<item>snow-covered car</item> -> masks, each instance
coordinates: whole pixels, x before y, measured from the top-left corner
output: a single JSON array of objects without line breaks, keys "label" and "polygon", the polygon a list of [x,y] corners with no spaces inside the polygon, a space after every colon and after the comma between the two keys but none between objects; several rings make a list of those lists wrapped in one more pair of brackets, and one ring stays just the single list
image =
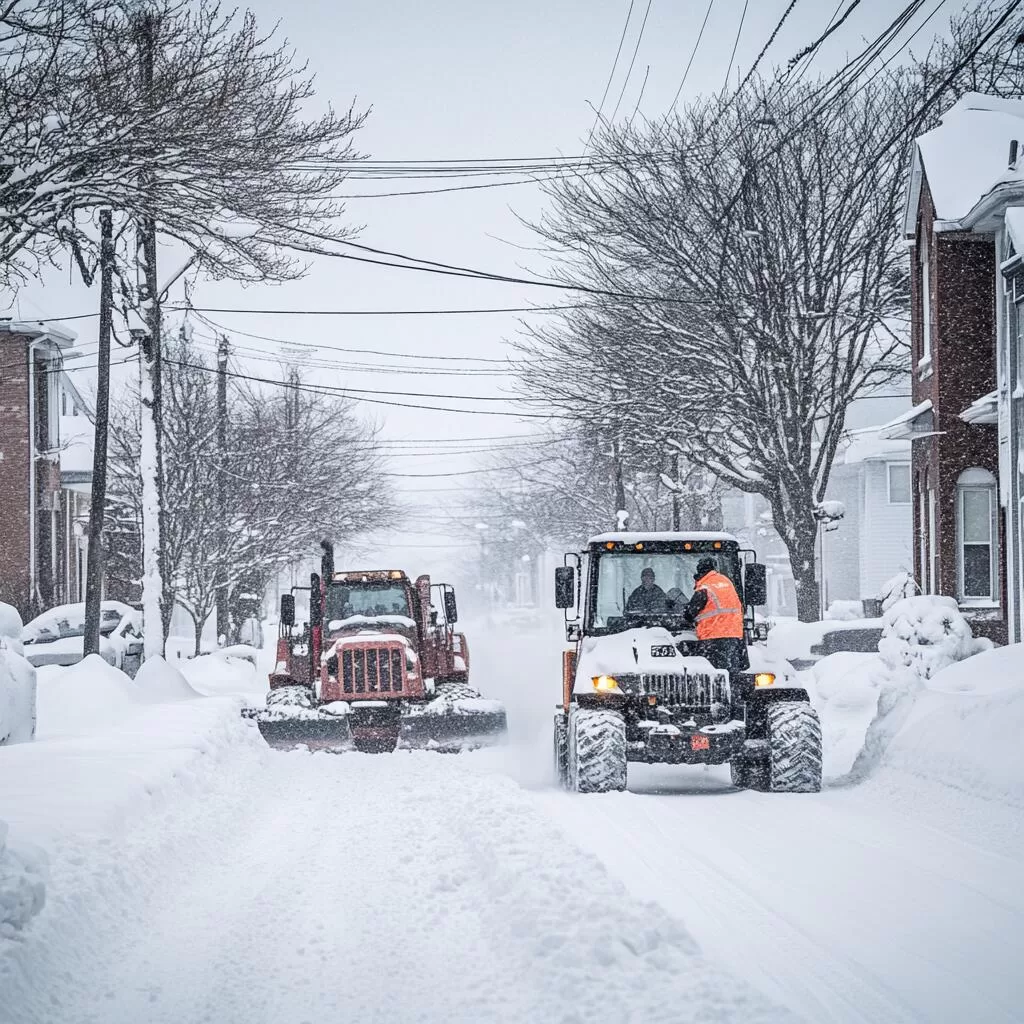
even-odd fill
[{"label": "snow-covered car", "polygon": [[[25,626],[22,635],[26,659],[35,667],[52,666],[70,666],[82,660],[83,654],[85,609],[84,603],[57,606],[39,615]],[[102,601],[100,616],[100,656],[111,665],[134,677],[143,660],[143,637],[141,627],[141,614],[130,606],[116,601]]]},{"label": "snow-covered car", "polygon": [[16,609],[9,605],[0,603],[0,744],[30,741],[34,737],[36,725],[36,670],[23,658],[21,637],[22,625],[20,616]]}]

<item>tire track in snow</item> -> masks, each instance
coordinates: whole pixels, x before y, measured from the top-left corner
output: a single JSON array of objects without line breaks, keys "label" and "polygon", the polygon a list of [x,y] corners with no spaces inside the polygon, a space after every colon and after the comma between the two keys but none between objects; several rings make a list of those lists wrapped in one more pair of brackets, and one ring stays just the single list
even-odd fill
[{"label": "tire track in snow", "polygon": [[791,1019],[700,957],[684,928],[656,906],[634,902],[593,858],[580,854],[509,779],[470,770],[459,760],[428,754],[377,756],[270,754],[224,765],[216,784],[132,833],[121,857],[122,888],[110,908],[92,907],[98,923],[89,949],[57,950],[46,992],[26,993],[17,1017],[20,1022],[275,1024],[344,1020],[362,1024],[535,1021],[545,1024],[676,1024],[681,1015],[745,1023]]}]

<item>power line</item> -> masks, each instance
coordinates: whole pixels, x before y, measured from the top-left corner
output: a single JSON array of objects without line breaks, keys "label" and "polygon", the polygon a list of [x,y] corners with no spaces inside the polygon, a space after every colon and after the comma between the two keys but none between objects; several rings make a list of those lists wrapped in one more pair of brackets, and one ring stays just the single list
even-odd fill
[{"label": "power line", "polygon": [[616,116],[632,74],[639,48],[643,37],[653,0],[648,0],[643,20],[638,35],[630,63],[625,76],[620,94],[612,113],[610,122],[614,122]]},{"label": "power line", "polygon": [[744,4],[743,8],[725,77],[725,81],[723,85],[723,94],[728,90],[728,82],[736,55],[749,4],[749,0],[744,0]]},{"label": "power line", "polygon": [[686,81],[701,41],[711,13],[715,0],[709,0],[709,2],[693,49],[671,106],[675,107]]},{"label": "power line", "polygon": [[[566,414],[556,412],[534,413],[506,410],[467,409],[400,402],[366,397],[362,395],[345,395],[345,389],[324,385],[306,385],[289,381],[281,381],[228,370],[227,375],[233,378],[270,385],[284,389],[329,397],[333,396],[346,397],[354,401],[393,407],[419,409],[427,411],[449,412],[473,415],[507,416],[512,418],[565,419],[573,418]],[[190,368],[209,373],[217,373],[218,369],[200,364],[191,364],[165,357],[164,362],[184,368]]]},{"label": "power line", "polygon": [[623,27],[613,63],[600,104],[597,110],[594,123],[590,130],[584,150],[585,154],[595,131],[600,122],[602,113],[618,63],[634,7],[635,0],[630,0],[627,16]]}]

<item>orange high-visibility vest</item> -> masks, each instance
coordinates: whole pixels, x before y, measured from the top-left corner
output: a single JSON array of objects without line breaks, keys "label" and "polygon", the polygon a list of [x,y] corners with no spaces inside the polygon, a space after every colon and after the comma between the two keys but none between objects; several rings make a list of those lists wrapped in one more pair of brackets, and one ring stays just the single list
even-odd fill
[{"label": "orange high-visibility vest", "polygon": [[699,640],[706,640],[730,638],[742,638],[744,633],[743,607],[733,583],[724,575],[715,570],[707,573],[696,582],[695,589],[703,589],[708,597],[704,608],[698,615],[696,621],[696,633]]}]

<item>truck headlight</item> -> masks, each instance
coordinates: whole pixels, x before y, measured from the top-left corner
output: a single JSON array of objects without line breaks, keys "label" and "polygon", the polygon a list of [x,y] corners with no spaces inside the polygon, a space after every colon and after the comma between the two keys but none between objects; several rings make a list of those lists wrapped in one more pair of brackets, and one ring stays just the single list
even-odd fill
[{"label": "truck headlight", "polygon": [[595,689],[601,692],[617,692],[619,688],[618,682],[613,676],[607,675],[592,677],[592,682]]},{"label": "truck headlight", "polygon": [[754,683],[756,688],[762,688],[771,686],[775,683],[776,677],[774,673],[768,672],[761,672],[754,675]]}]

